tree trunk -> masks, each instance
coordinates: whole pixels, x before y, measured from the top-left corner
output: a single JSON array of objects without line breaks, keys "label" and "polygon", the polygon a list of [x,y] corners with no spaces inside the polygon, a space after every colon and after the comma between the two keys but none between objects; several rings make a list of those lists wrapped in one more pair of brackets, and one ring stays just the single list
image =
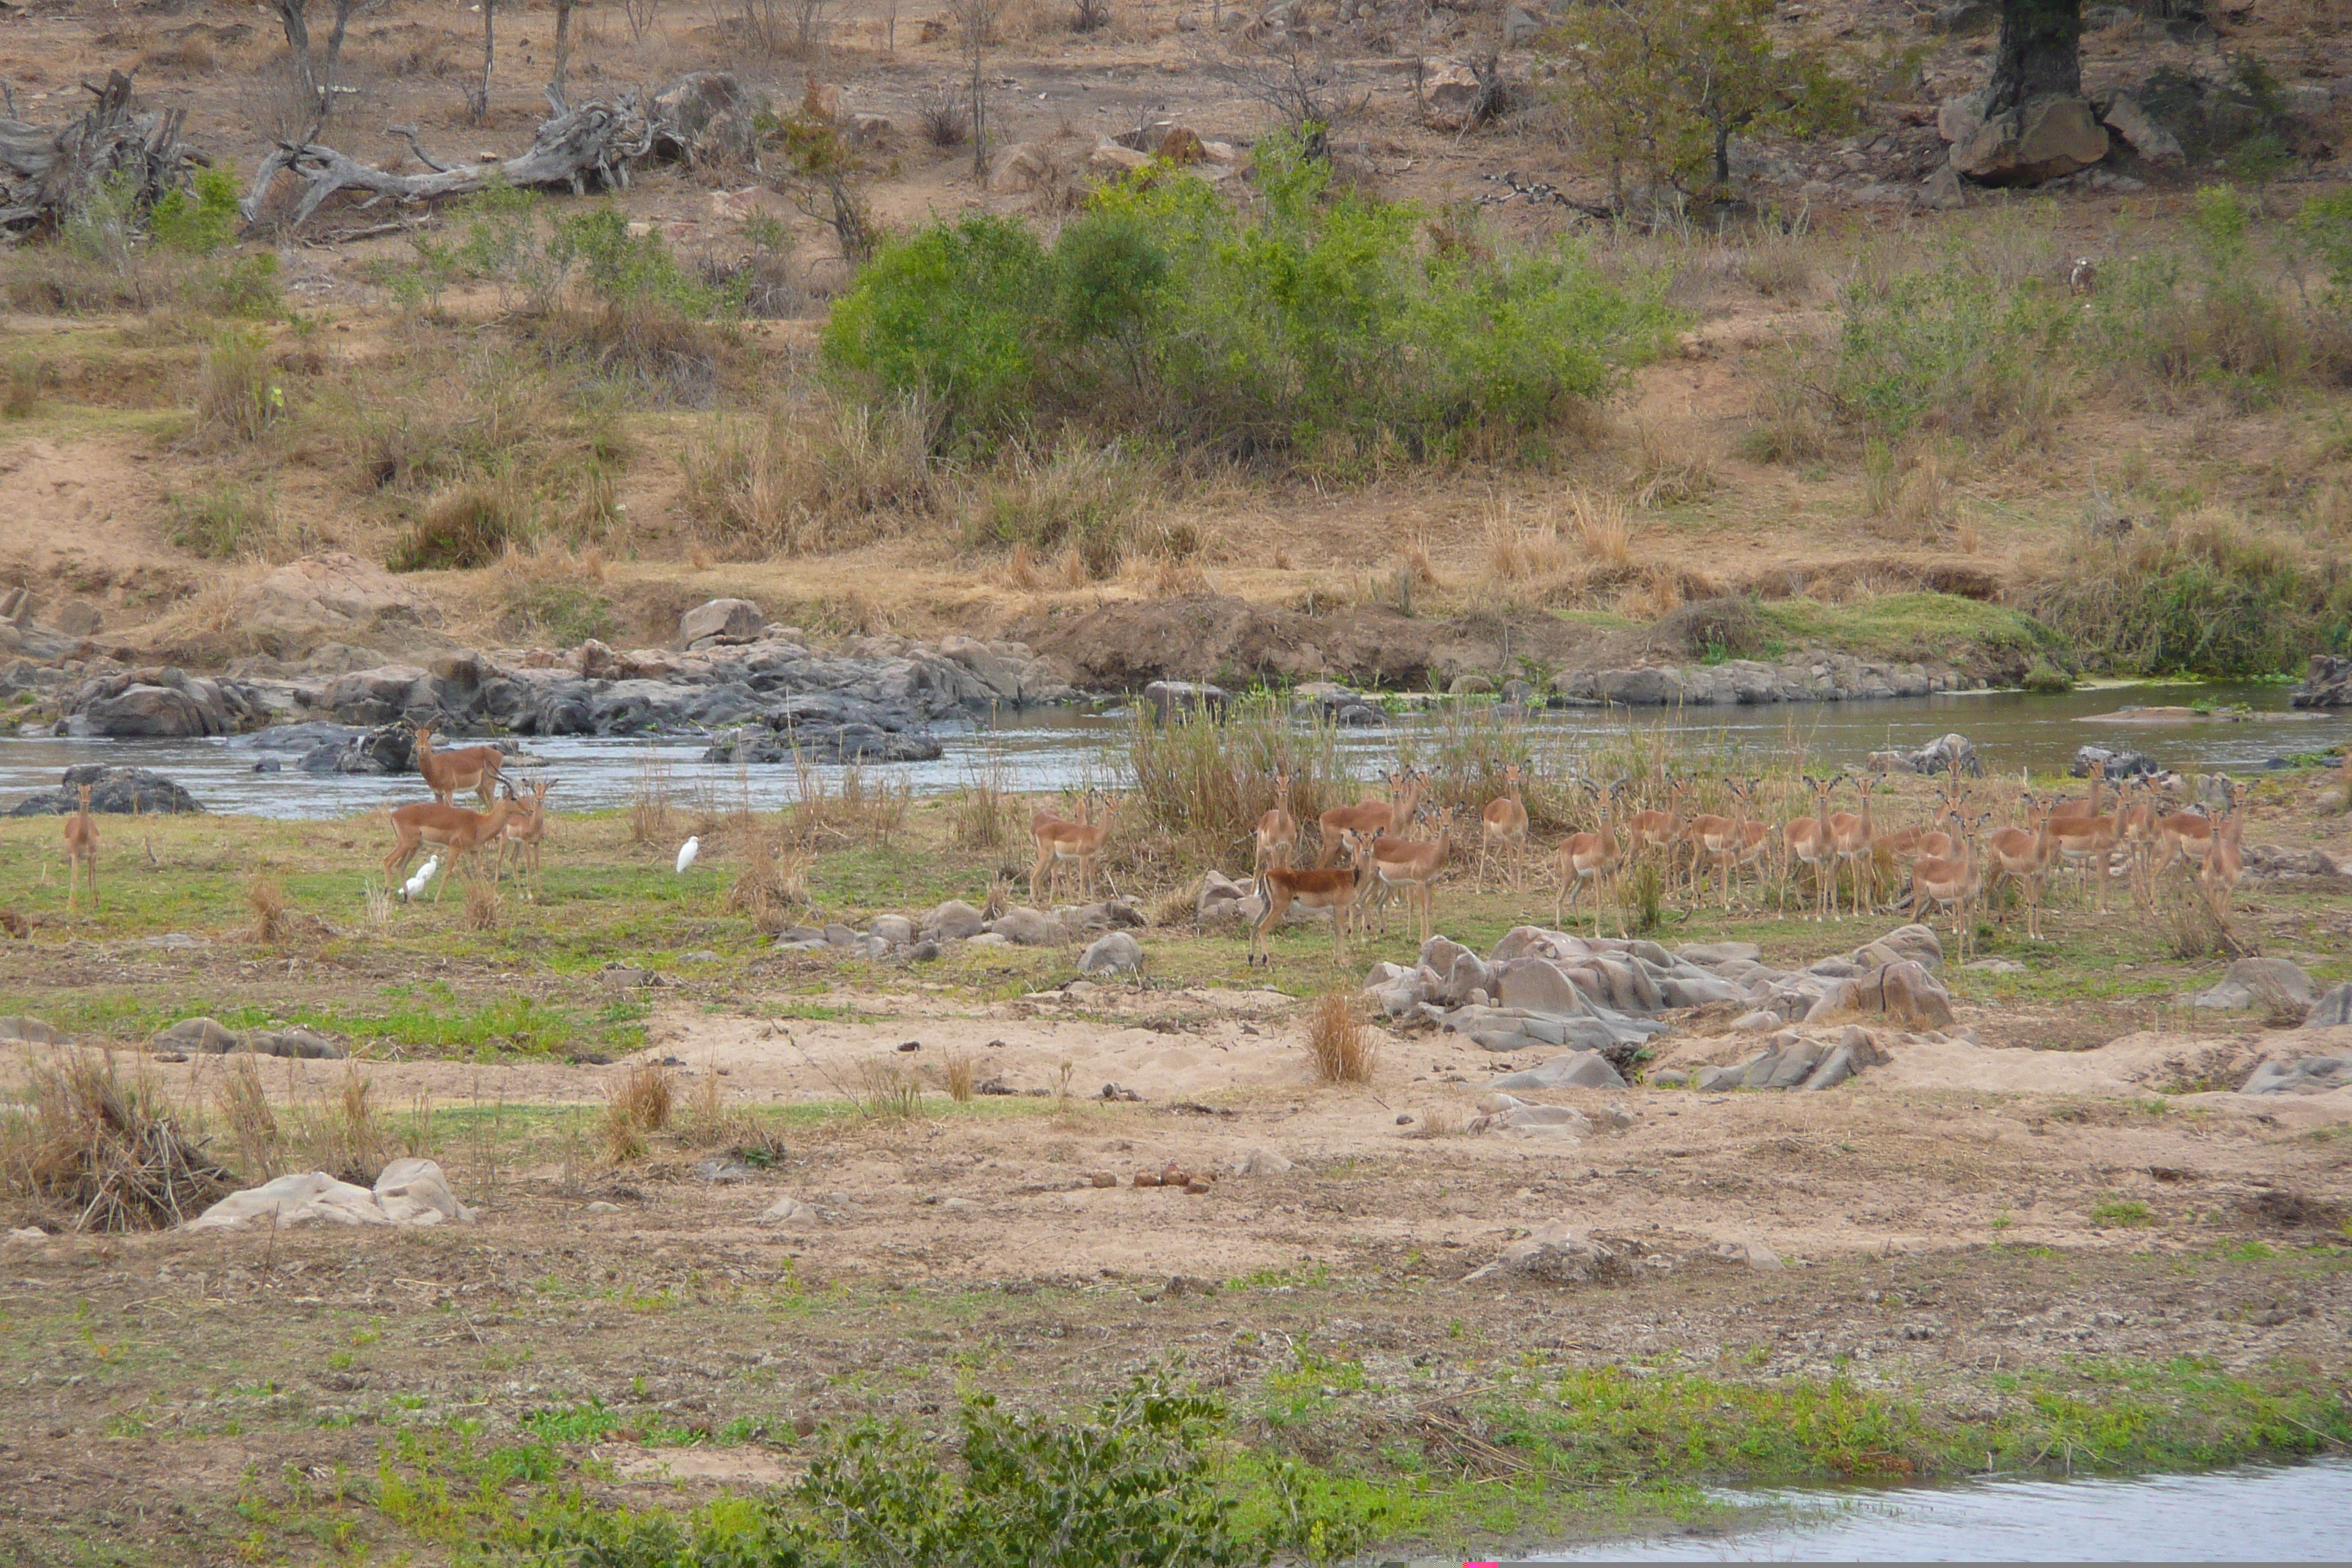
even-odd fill
[{"label": "tree trunk", "polygon": [[553,73],[550,89],[551,101],[559,113],[563,111],[569,47],[569,24],[574,0],[556,0],[556,19]]},{"label": "tree trunk", "polygon": [[1998,47],[1983,112],[1988,117],[2003,112],[2032,100],[2051,95],[2081,98],[2080,40],[2083,28],[2081,0],[2002,0]]},{"label": "tree trunk", "polygon": [[345,40],[349,21],[359,6],[358,0],[335,0],[333,22],[318,85],[320,114],[322,120],[331,116],[333,106],[333,83],[341,51]]},{"label": "tree trunk", "polygon": [[205,160],[179,139],[186,110],[134,111],[131,77],[116,70],[102,89],[84,83],[96,100],[80,120],[52,127],[0,119],[0,231],[12,240],[29,233],[52,234],[100,187],[113,180],[129,179],[138,210],[146,211],[167,191],[185,186],[190,168]]},{"label": "tree trunk", "polygon": [[484,40],[479,103],[479,122],[488,126],[490,117],[490,100],[495,48],[495,26],[496,0],[481,0],[484,18]]},{"label": "tree trunk", "polygon": [[307,100],[316,105],[320,89],[314,72],[307,25],[307,0],[277,0],[274,7],[285,34],[299,83]]}]

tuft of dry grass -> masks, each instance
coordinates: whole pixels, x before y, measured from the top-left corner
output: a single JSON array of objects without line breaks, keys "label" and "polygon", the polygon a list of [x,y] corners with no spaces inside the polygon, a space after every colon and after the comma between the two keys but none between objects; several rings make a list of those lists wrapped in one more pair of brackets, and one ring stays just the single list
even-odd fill
[{"label": "tuft of dry grass", "polygon": [[1672,433],[1655,422],[1644,421],[1636,426],[1631,465],[1634,503],[1648,509],[1677,505],[1702,499],[1717,489],[1718,481],[1712,458],[1695,445],[1689,433]]},{"label": "tuft of dry grass", "polygon": [[25,1112],[0,1119],[0,1190],[56,1210],[65,1225],[83,1231],[122,1231],[160,1228],[184,1222],[232,1189],[231,1173],[204,1156],[201,1139],[185,1131],[161,1089],[139,1074],[126,1079],[117,1072],[113,1054],[65,1049],[44,1058],[26,1058]]},{"label": "tuft of dry grass", "polygon": [[751,559],[845,549],[900,531],[909,521],[933,513],[946,498],[943,481],[929,461],[928,420],[920,405],[910,403],[879,410],[860,406],[820,412],[778,408],[762,426],[732,426],[686,451],[681,506],[705,544],[722,558]]},{"label": "tuft of dry grass", "polygon": [[1580,552],[1588,563],[1622,570],[1632,566],[1631,525],[1622,504],[1612,498],[1596,496],[1580,489],[1570,492],[1569,503]]},{"label": "tuft of dry grass", "polygon": [[464,921],[467,929],[478,931],[497,931],[504,922],[506,913],[504,900],[495,883],[477,877],[467,883]]},{"label": "tuft of dry grass", "polygon": [[274,873],[261,872],[255,875],[248,883],[246,898],[253,915],[252,937],[256,942],[273,946],[282,944],[289,931],[287,897],[281,881]]},{"label": "tuft of dry grass", "polygon": [[726,906],[730,911],[747,914],[757,930],[772,935],[790,923],[788,911],[811,903],[807,879],[809,858],[773,831],[751,834],[741,849],[741,865],[730,889]]},{"label": "tuft of dry grass", "polygon": [[1377,1042],[1362,1023],[1357,998],[1345,991],[1334,991],[1318,996],[1310,1017],[1306,1047],[1313,1059],[1318,1079],[1324,1083],[1370,1083],[1378,1056]]},{"label": "tuft of dry grass", "polygon": [[280,1152],[281,1130],[268,1101],[255,1057],[240,1052],[228,1058],[226,1068],[214,1091],[215,1101],[229,1127],[231,1138],[236,1149],[238,1166],[249,1183],[258,1184],[281,1173]]},{"label": "tuft of dry grass", "polygon": [[597,1127],[597,1137],[608,1164],[624,1164],[644,1154],[648,1135],[664,1130],[669,1125],[675,1102],[675,1079],[668,1068],[656,1063],[641,1061],[629,1067],[616,1082],[607,1086],[605,1109]]},{"label": "tuft of dry grass", "polygon": [[1433,588],[1440,585],[1440,578],[1424,540],[1416,534],[1399,550],[1397,557],[1400,575],[1414,586]]},{"label": "tuft of dry grass", "polygon": [[1548,510],[1530,517],[1515,516],[1512,503],[1507,500],[1499,507],[1489,510],[1485,531],[1485,546],[1488,576],[1503,583],[1554,578],[1565,574],[1572,566],[1572,556],[1555,513]]},{"label": "tuft of dry grass", "polygon": [[852,1100],[860,1113],[877,1121],[908,1121],[921,1116],[921,1089],[915,1076],[893,1058],[873,1058],[860,1064],[857,1083],[851,1089]]},{"label": "tuft of dry grass", "polygon": [[945,1085],[951,1100],[960,1103],[971,1101],[975,1092],[976,1060],[969,1052],[951,1051],[946,1054],[943,1063]]},{"label": "tuft of dry grass", "polygon": [[631,841],[635,844],[675,847],[677,825],[670,805],[671,783],[667,763],[649,755],[639,765],[634,788],[629,819]]},{"label": "tuft of dry grass", "polygon": [[1424,1108],[1406,1133],[1407,1138],[1433,1140],[1452,1135],[1461,1130],[1463,1123],[1454,1107],[1441,1104]]},{"label": "tuft of dry grass", "polygon": [[286,394],[271,362],[267,341],[258,331],[233,327],[222,330],[206,346],[198,366],[194,410],[197,435],[216,446],[244,446],[258,441],[286,416]]}]

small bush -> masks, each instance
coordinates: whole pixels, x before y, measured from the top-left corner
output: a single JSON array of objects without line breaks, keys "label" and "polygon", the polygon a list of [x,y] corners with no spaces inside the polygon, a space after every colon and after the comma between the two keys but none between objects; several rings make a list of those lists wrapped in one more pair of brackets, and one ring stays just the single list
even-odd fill
[{"label": "small bush", "polygon": [[970,128],[969,106],[956,96],[951,88],[941,84],[919,97],[916,110],[918,123],[924,139],[933,146],[944,150],[960,146],[968,139]]},{"label": "small bush", "polygon": [[2025,691],[2042,694],[2063,693],[2073,689],[2074,682],[2067,672],[2046,660],[2037,660],[2025,671],[2019,683]]},{"label": "small bush", "polygon": [[921,1117],[921,1088],[913,1074],[890,1058],[873,1058],[860,1064],[857,1083],[851,1089],[853,1102],[862,1114],[878,1121],[908,1121]]},{"label": "small bush", "polygon": [[260,439],[287,416],[285,390],[269,357],[268,342],[257,330],[228,328],[216,334],[205,350],[199,366],[194,410],[198,432],[211,440],[223,445],[248,445]]},{"label": "small bush", "polygon": [[113,1055],[67,1050],[47,1059],[27,1059],[25,1099],[30,1110],[0,1119],[0,1189],[47,1206],[68,1226],[84,1231],[122,1231],[167,1227],[191,1219],[231,1189],[230,1173],[204,1156],[201,1141],[188,1135],[159,1088],[140,1076],[126,1080],[117,1074]]},{"label": "small bush", "polygon": [[1842,292],[1843,328],[1832,373],[1831,395],[1843,415],[1865,431],[1892,443],[1916,429],[1962,435],[1992,434],[2046,418],[2060,405],[2074,314],[2057,290],[2034,279],[2011,284],[1970,258],[1955,253],[1929,270],[1863,273]]},{"label": "small bush", "polygon": [[531,532],[529,517],[505,486],[487,481],[474,481],[455,487],[436,498],[387,555],[386,565],[394,572],[472,569],[491,565],[511,545],[526,544]]},{"label": "small bush", "polygon": [[1318,997],[1310,1018],[1307,1044],[1318,1080],[1328,1083],[1370,1083],[1378,1058],[1378,1044],[1360,1019],[1359,1000],[1347,992],[1331,992]]},{"label": "small bush", "polygon": [[2094,1202],[2087,1216],[2095,1226],[2138,1227],[2153,1223],[2153,1214],[2149,1205],[2143,1201],[2105,1195]]},{"label": "small bush", "polygon": [[1101,447],[1066,437],[1042,459],[1016,448],[986,483],[969,515],[965,538],[975,546],[1027,545],[1036,555],[1070,551],[1091,580],[1113,577],[1140,540],[1138,525],[1154,489],[1150,473],[1115,445]]},{"label": "small bush", "polygon": [[43,363],[30,353],[19,352],[10,357],[7,383],[4,392],[0,392],[0,415],[11,420],[30,417],[37,409],[45,377]]},{"label": "small bush", "polygon": [[273,946],[282,943],[289,933],[288,906],[283,882],[272,873],[259,873],[249,881],[246,894],[247,901],[253,914],[252,937],[256,942]]},{"label": "small bush", "polygon": [[168,249],[193,256],[209,256],[234,244],[240,221],[238,184],[233,164],[226,163],[197,170],[191,191],[168,191],[154,204],[150,221],[151,232],[157,244]]},{"label": "small bush", "polygon": [[2202,388],[2220,394],[2239,408],[2259,406],[2275,400],[2286,385],[2308,379],[2316,366],[2320,342],[2273,284],[2272,272],[2257,257],[2255,214],[2233,190],[2215,185],[2200,191],[2189,225],[2196,241],[2189,253],[2158,247],[2113,267],[2093,305],[2088,331],[2104,364],[2134,376],[2146,391],[2174,393]]},{"label": "small bush", "polygon": [[649,1061],[633,1064],[616,1083],[607,1088],[604,1111],[598,1124],[598,1138],[608,1163],[624,1164],[643,1155],[647,1136],[668,1127],[675,1102],[675,1079],[669,1068]]},{"label": "small bush", "polygon": [[208,559],[225,560],[260,551],[276,530],[268,496],[231,481],[224,481],[200,496],[168,495],[165,500],[171,514],[170,537],[175,546]]}]

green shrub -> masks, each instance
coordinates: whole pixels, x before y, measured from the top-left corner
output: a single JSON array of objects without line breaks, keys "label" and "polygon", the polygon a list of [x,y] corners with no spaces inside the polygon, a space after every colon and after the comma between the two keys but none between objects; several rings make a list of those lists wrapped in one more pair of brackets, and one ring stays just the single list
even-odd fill
[{"label": "green shrub", "polygon": [[2307,377],[2315,366],[2312,342],[2255,252],[2255,213],[2227,185],[2200,189],[2189,225],[2196,241],[2190,252],[2151,247],[2137,258],[2115,265],[2092,305],[2088,335],[2103,363],[2135,372],[2151,384],[2169,391],[2208,386],[2243,408],[2273,401],[2286,384]]},{"label": "green shrub", "polygon": [[1974,258],[1955,253],[1931,269],[1861,276],[1841,296],[1843,323],[1832,377],[1832,397],[1843,416],[1874,436],[1892,441],[1917,429],[1962,435],[1992,434],[2052,414],[2063,395],[2064,357],[2074,315],[2058,291],[2037,280],[2006,282]]},{"label": "green shrub", "polygon": [[534,639],[559,647],[574,647],[589,638],[604,639],[613,636],[618,626],[609,599],[578,584],[521,580],[508,586],[500,628],[512,636]]},{"label": "green shrub", "polygon": [[236,175],[232,164],[223,163],[197,170],[191,191],[169,190],[155,203],[150,219],[151,233],[158,246],[190,256],[208,256],[234,243],[240,220]]},{"label": "green shrub", "polygon": [[200,496],[169,495],[166,500],[171,514],[170,537],[175,545],[196,555],[213,559],[232,559],[259,546],[273,526],[268,497],[233,482],[224,481]]},{"label": "green shrub", "polygon": [[1517,254],[1426,235],[1417,208],[1330,190],[1328,165],[1304,155],[1299,137],[1282,132],[1257,149],[1262,210],[1239,212],[1203,183],[1166,171],[1105,189],[1047,251],[1018,222],[991,217],[928,227],[884,249],[836,308],[822,340],[826,364],[863,395],[924,398],[950,447],[1071,422],[1110,432],[1146,432],[1227,453],[1346,462],[1392,453],[1414,460],[1486,450],[1540,450],[1547,434],[1613,389],[1627,368],[1654,355],[1673,318],[1662,303],[1663,278],[1614,284],[1575,247]]},{"label": "green shrub", "polygon": [[2258,531],[2226,516],[2208,512],[2165,527],[2137,530],[2120,539],[2085,537],[2072,542],[2019,597],[2021,606],[2062,637],[2084,657],[2110,668],[2132,673],[2272,674],[2297,668],[2310,651],[2352,648],[2352,578],[2287,535]]},{"label": "green shrub", "polygon": [[2020,680],[2021,688],[2029,692],[2046,694],[2063,693],[2073,689],[2074,680],[2065,671],[2046,660],[2037,660],[2025,672]]},{"label": "green shrub", "polygon": [[270,359],[268,341],[256,329],[226,328],[215,335],[207,345],[199,363],[194,411],[199,430],[214,441],[226,444],[247,444],[257,441],[286,417],[288,407],[283,385]]},{"label": "green shrub", "polygon": [[2352,316],[2352,188],[2306,199],[2294,222],[2302,238],[2315,252],[2330,280],[2327,302],[2336,311]]}]

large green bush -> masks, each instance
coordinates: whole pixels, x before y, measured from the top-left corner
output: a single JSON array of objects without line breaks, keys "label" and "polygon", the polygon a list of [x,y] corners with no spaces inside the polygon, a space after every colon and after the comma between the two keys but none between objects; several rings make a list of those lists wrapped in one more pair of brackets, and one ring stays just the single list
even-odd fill
[{"label": "large green bush", "polygon": [[1523,254],[1490,247],[1458,226],[1432,229],[1416,207],[1330,189],[1328,165],[1303,155],[1298,137],[1282,133],[1258,148],[1259,203],[1244,209],[1202,182],[1168,172],[1104,190],[1048,250],[1013,220],[982,218],[928,227],[884,249],[835,310],[823,342],[829,367],[870,395],[925,399],[947,444],[965,444],[1045,424],[1072,422],[1247,456],[1279,455],[1346,461],[1389,450],[1412,458],[1520,449],[1614,388],[1625,370],[1654,354],[1672,321],[1659,277],[1614,282],[1574,246]]},{"label": "large green bush", "polygon": [[2048,412],[2057,401],[2073,320],[2063,297],[2053,288],[2032,281],[2011,287],[1968,255],[1953,254],[1927,269],[1866,275],[1847,287],[1843,298],[1843,325],[1833,372],[1833,399],[1843,413],[1866,431],[1894,439],[1919,430],[1987,435]]}]

